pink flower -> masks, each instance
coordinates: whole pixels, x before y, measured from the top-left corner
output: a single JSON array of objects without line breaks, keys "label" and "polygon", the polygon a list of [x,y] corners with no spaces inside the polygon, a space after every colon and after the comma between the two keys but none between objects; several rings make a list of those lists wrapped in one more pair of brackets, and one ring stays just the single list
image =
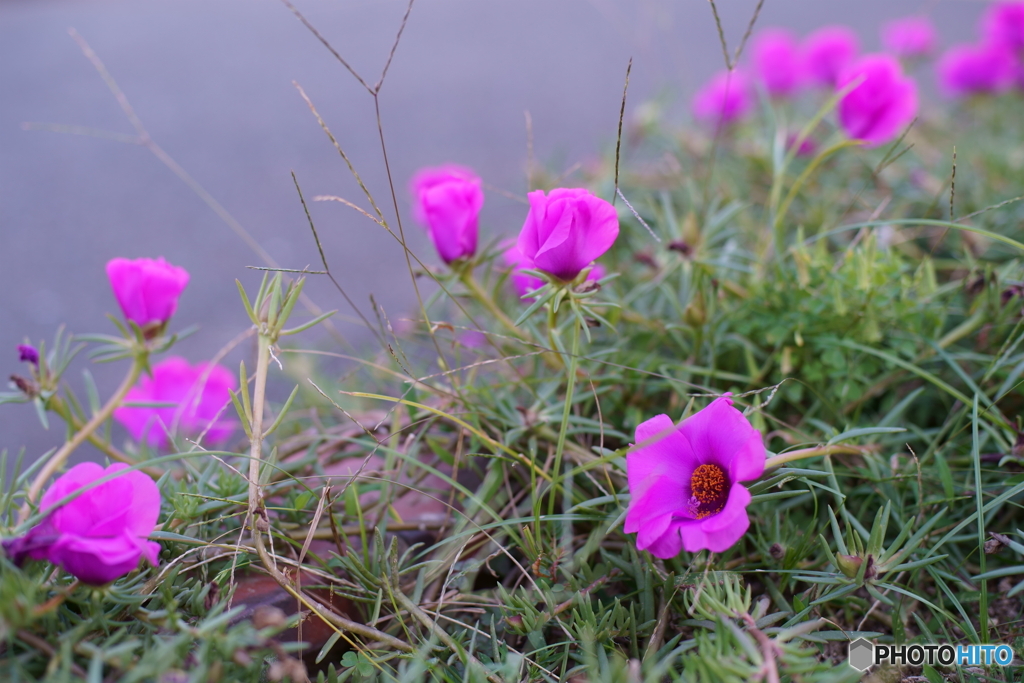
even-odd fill
[{"label": "pink flower", "polygon": [[448,264],[460,258],[472,257],[476,252],[478,232],[478,217],[484,201],[481,179],[469,168],[454,165],[420,169],[409,184],[414,200],[414,214],[417,221],[427,227],[431,238],[441,258]]},{"label": "pink flower", "polygon": [[126,395],[124,403],[156,403],[171,404],[164,407],[122,405],[114,411],[114,417],[122,423],[136,441],[144,441],[155,448],[168,445],[168,434],[177,431],[193,436],[205,435],[206,440],[215,444],[224,442],[234,430],[236,421],[223,417],[225,411],[232,411],[230,394],[237,386],[236,377],[224,367],[201,362],[193,367],[182,357],[170,357],[152,367],[152,376],[144,376]]},{"label": "pink flower", "polygon": [[854,59],[859,51],[859,41],[855,32],[846,26],[826,26],[815,31],[805,38],[803,46],[805,69],[811,80],[820,85],[834,87],[842,70]]},{"label": "pink flower", "polygon": [[[119,475],[108,481],[83,492],[72,500],[55,509],[39,524],[22,537],[3,542],[4,549],[16,564],[20,564],[27,558],[51,561],[86,584],[104,585],[134,570],[143,556],[153,567],[158,564],[159,544],[146,540],[156,527],[161,505],[160,492],[153,480],[142,472],[134,470]],[[86,462],[75,466],[54,482],[41,498],[40,509],[45,510],[88,484],[107,476],[128,469],[125,464],[113,464],[105,469],[96,463]]]},{"label": "pink flower", "polygon": [[189,282],[189,274],[185,269],[172,265],[160,257],[156,259],[143,258],[132,260],[117,257],[107,263],[106,271],[114,293],[126,319],[143,328],[150,326],[162,327],[173,315],[176,310],[179,297]]},{"label": "pink flower", "polygon": [[637,532],[637,548],[666,559],[676,556],[681,550],[722,552],[735,544],[749,528],[747,509],[752,496],[740,482],[757,480],[765,468],[765,452],[761,435],[733,405],[727,393],[677,426],[666,414],[659,415],[639,425],[635,434],[636,444],[648,442],[627,455],[627,471],[631,502],[626,516],[624,530],[628,533]]},{"label": "pink flower", "polygon": [[753,52],[755,71],[771,97],[785,97],[795,94],[805,81],[804,64],[798,44],[792,34],[783,29],[771,28],[761,32],[754,41]]},{"label": "pink flower", "polygon": [[995,43],[976,45],[963,44],[952,47],[943,55],[936,66],[937,73],[942,90],[949,96],[956,97],[986,93],[1000,93],[1012,86],[1016,76],[1016,65],[1013,55],[1005,46]]},{"label": "pink flower", "polygon": [[837,88],[843,89],[855,81],[861,81],[840,100],[838,107],[839,122],[849,137],[866,141],[868,146],[875,147],[895,138],[916,116],[918,105],[917,86],[912,79],[904,75],[899,63],[893,56],[881,54],[869,54],[858,59],[841,73]]},{"label": "pink flower", "polygon": [[885,22],[882,27],[881,32],[882,43],[885,50],[903,58],[911,58],[924,56],[929,54],[934,50],[937,39],[935,29],[930,19],[924,16],[911,16]]},{"label": "pink flower", "polygon": [[619,223],[616,210],[610,203],[595,196],[585,189],[557,188],[546,194],[541,189],[528,193],[530,209],[516,244],[524,258],[533,265],[534,269],[544,271],[564,281],[571,281],[585,268],[607,251],[615,241],[619,232]]},{"label": "pink flower", "polygon": [[1017,1],[997,2],[990,5],[983,16],[981,23],[982,34],[988,42],[1003,46],[1013,51],[1019,51],[1024,50],[1024,2]]},{"label": "pink flower", "polygon": [[[530,292],[540,288],[545,282],[539,278],[534,277],[521,272],[522,269],[536,269],[530,261],[524,257],[515,243],[510,243],[503,254],[504,261],[512,270],[510,279],[520,299]],[[587,277],[587,281],[597,281],[603,278],[606,273],[605,269],[599,264],[594,263]]]},{"label": "pink flower", "polygon": [[695,94],[692,104],[693,115],[698,119],[718,125],[732,122],[744,116],[751,109],[751,88],[748,76],[742,71],[738,69],[731,71],[722,71],[718,73]]}]

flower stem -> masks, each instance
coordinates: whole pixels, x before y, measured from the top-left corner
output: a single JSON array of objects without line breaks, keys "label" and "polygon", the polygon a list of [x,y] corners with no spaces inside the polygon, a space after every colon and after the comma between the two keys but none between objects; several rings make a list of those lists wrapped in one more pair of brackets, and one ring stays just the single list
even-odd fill
[{"label": "flower stem", "polygon": [[[263,431],[263,417],[265,402],[265,392],[270,359],[270,339],[262,333],[258,338],[258,349],[256,375],[254,381],[254,393],[252,405],[252,415],[250,429],[251,439],[249,469],[249,510],[254,538],[258,538],[259,532],[256,517],[263,513],[262,498],[259,482],[262,453]],[[242,391],[248,390],[243,386]]]},{"label": "flower stem", "polygon": [[480,286],[474,277],[471,270],[467,268],[461,275],[460,279],[471,295],[482,305],[514,336],[519,336],[523,333],[514,323],[498,306],[492,297],[485,291]]},{"label": "flower stem", "polygon": [[[88,435],[87,440],[111,459],[131,466],[137,464],[134,459],[114,446],[108,441],[99,437],[94,433]],[[75,431],[81,430],[85,424],[73,413],[66,401],[54,395],[48,402],[47,407],[63,419]],[[164,472],[156,468],[148,467],[140,469],[155,478],[159,478]]]},{"label": "flower stem", "polygon": [[548,514],[553,515],[562,474],[561,469],[564,450],[575,385],[578,360],[580,330],[578,320],[573,316],[572,325],[572,340],[571,353],[566,364],[567,370],[567,383],[565,403],[556,447],[553,471],[551,473],[552,486],[548,509]]},{"label": "flower stem", "polygon": [[[265,569],[285,591],[343,635],[350,645],[355,645],[344,633],[355,633],[369,640],[384,643],[390,648],[412,653],[415,649],[407,643],[377,629],[348,619],[336,613],[303,591],[290,579],[278,569],[276,561],[264,542],[263,531],[270,533],[269,523],[263,503],[263,497],[259,482],[262,448],[264,438],[263,417],[265,410],[266,388],[273,338],[280,331],[272,327],[261,329],[258,339],[257,367],[255,372],[250,430],[251,438],[249,472],[249,519],[253,545]],[[284,319],[275,321],[279,329],[285,323]]]},{"label": "flower stem", "polygon": [[780,454],[767,459],[765,463],[765,471],[775,468],[787,463],[803,459],[834,454],[844,454],[859,455],[864,453],[866,449],[861,447],[846,445],[829,445],[796,450]]},{"label": "flower stem", "polygon": [[143,370],[145,355],[136,355],[133,359],[131,367],[121,384],[103,407],[84,425],[50,458],[37,475],[28,491],[26,502],[19,513],[21,522],[28,517],[29,504],[36,500],[47,481],[61,468],[73,451],[85,441],[105,422],[110,418],[114,410],[119,406],[130,389],[134,386]]}]

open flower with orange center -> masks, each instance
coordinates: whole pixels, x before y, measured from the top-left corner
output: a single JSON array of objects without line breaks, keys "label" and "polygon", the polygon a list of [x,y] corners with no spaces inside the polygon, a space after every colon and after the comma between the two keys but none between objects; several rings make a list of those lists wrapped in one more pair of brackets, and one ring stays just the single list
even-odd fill
[{"label": "open flower with orange center", "polygon": [[757,480],[764,472],[765,454],[761,433],[751,425],[725,394],[677,426],[663,413],[637,426],[635,437],[638,448],[627,456],[627,470],[631,501],[623,527],[627,533],[637,533],[637,547],[662,558],[672,558],[683,549],[692,553],[704,549],[720,553],[735,544],[750,526],[747,510],[752,494],[738,482]]}]

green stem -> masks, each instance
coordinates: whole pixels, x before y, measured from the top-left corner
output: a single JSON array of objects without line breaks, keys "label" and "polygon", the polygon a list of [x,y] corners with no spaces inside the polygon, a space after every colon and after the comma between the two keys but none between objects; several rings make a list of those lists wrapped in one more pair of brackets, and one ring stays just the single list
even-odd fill
[{"label": "green stem", "polygon": [[481,288],[479,284],[473,276],[471,269],[468,269],[461,274],[460,278],[464,285],[472,296],[482,305],[514,336],[520,336],[522,332],[514,323],[500,308],[489,294]]},{"label": "green stem", "polygon": [[845,445],[828,445],[823,446],[796,450],[774,456],[766,460],[765,467],[766,472],[787,463],[803,459],[834,454],[848,454],[857,455],[865,453],[865,449],[861,447]]},{"label": "green stem", "polygon": [[557,496],[562,475],[561,468],[574,392],[578,360],[580,330],[578,320],[574,317],[572,323],[572,342],[571,353],[567,364],[567,383],[565,403],[555,453],[554,467],[551,473],[552,487],[549,505],[548,514],[553,515]]},{"label": "green stem", "polygon": [[63,465],[69,456],[105,422],[110,418],[113,412],[121,403],[128,392],[136,383],[144,366],[145,353],[134,357],[129,371],[119,387],[103,407],[84,425],[53,455],[36,476],[28,492],[25,505],[21,511],[22,522],[27,516],[28,504],[36,500],[44,485]]},{"label": "green stem", "polygon": [[[57,396],[53,395],[46,406],[65,421],[75,431],[81,430],[85,425],[73,412],[67,402]],[[108,441],[99,437],[94,433],[88,435],[87,440],[111,459],[131,466],[137,464],[134,459],[114,446]],[[155,478],[159,478],[164,472],[156,468],[147,467],[141,469]]]},{"label": "green stem", "polygon": [[[262,519],[262,494],[259,483],[262,453],[263,431],[263,416],[265,404],[265,391],[269,366],[271,341],[266,335],[260,334],[258,338],[258,352],[256,374],[254,380],[254,392],[252,404],[253,409],[250,429],[251,439],[249,467],[249,511],[255,545],[259,548],[261,543],[258,519]],[[244,386],[242,391],[249,391]]]},{"label": "green stem", "polygon": [[556,367],[559,366],[565,367],[564,360],[560,354],[560,345],[557,338],[557,314],[554,310],[552,304],[547,304],[547,335],[549,345],[554,355],[548,354],[544,354],[544,358],[552,358]]}]

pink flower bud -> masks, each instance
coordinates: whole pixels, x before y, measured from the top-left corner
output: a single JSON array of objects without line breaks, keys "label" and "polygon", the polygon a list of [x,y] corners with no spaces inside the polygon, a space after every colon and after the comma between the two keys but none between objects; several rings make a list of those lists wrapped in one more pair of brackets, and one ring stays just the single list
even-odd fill
[{"label": "pink flower bud", "polygon": [[856,81],[860,82],[838,102],[838,115],[840,124],[850,138],[863,140],[871,147],[879,146],[897,137],[916,115],[918,107],[917,86],[911,78],[905,76],[899,63],[893,56],[882,54],[870,54],[861,57],[844,70],[839,79],[838,89],[844,88]]},{"label": "pink flower bud", "polygon": [[[150,477],[138,470],[123,473],[104,483],[82,492],[69,502],[56,508],[39,524],[22,537],[3,542],[4,549],[16,564],[21,564],[25,559],[48,560],[87,584],[102,585],[115,580],[135,569],[143,557],[153,566],[158,565],[159,544],[146,540],[156,526],[160,511],[161,499],[159,489]],[[41,498],[40,509],[45,510],[87,485],[104,477],[128,469],[124,464],[113,464],[105,469],[90,461],[75,466],[54,482]]]},{"label": "pink flower bud", "polygon": [[749,78],[743,71],[738,69],[731,71],[722,71],[718,73],[695,94],[692,104],[693,114],[697,119],[717,125],[730,123],[742,117],[750,110],[752,102]]},{"label": "pink flower bud", "polygon": [[937,73],[941,87],[944,93],[952,97],[959,97],[977,94],[993,94],[1003,92],[1012,86],[1017,74],[1014,56],[1007,47],[998,43],[976,45],[963,44],[952,47],[943,55],[936,66]]},{"label": "pink flower bud", "polygon": [[546,194],[541,189],[528,193],[530,209],[516,244],[525,260],[533,264],[534,269],[546,272],[564,281],[571,281],[585,268],[602,255],[614,244],[619,232],[619,223],[616,210],[609,202],[595,196],[585,189],[557,188]]},{"label": "pink flower bud", "polygon": [[[233,414],[230,392],[237,387],[237,380],[233,373],[221,366],[202,363],[192,366],[182,357],[170,357],[152,367],[152,376],[144,376],[127,394],[123,405],[114,411],[114,418],[121,422],[136,441],[144,441],[155,448],[168,445],[168,434],[178,432],[195,438],[203,434],[206,441],[213,444],[223,443],[235,429],[236,421],[225,416]],[[165,407],[143,406],[131,406],[130,403],[169,404]]]},{"label": "pink flower bud", "polygon": [[805,38],[803,45],[803,52],[805,68],[810,79],[818,85],[834,87],[842,71],[859,53],[859,41],[855,32],[850,28],[843,26],[826,26],[815,31]]},{"label": "pink flower bud", "polygon": [[624,532],[637,534],[637,548],[666,559],[676,556],[681,550],[722,552],[737,543],[749,527],[748,507],[752,494],[739,482],[754,481],[763,474],[766,455],[761,435],[733,405],[727,393],[676,426],[667,415],[659,415],[640,424],[635,431],[636,449],[627,455],[627,474],[631,500],[625,519]]},{"label": "pink flower bud", "polygon": [[937,41],[935,28],[930,19],[924,16],[911,16],[886,22],[882,27],[881,32],[882,43],[886,51],[890,52],[899,57],[910,58],[926,56],[934,50]]},{"label": "pink flower bud", "polygon": [[172,265],[161,257],[156,259],[143,258],[132,260],[117,257],[107,263],[106,269],[112,288],[126,319],[135,323],[140,327],[155,326],[163,327],[176,310],[179,297],[189,282],[189,274],[185,269]]},{"label": "pink flower bud", "polygon": [[455,165],[447,165],[438,167],[421,169],[413,178],[410,185],[414,200],[414,214],[417,221],[428,228],[429,234],[441,258],[449,264],[458,259],[472,257],[476,252],[478,232],[478,217],[484,201],[481,179],[469,168]]},{"label": "pink flower bud", "polygon": [[30,345],[25,344],[16,346],[19,353],[19,358],[21,362],[27,362],[38,367],[39,363],[39,354],[37,349]]},{"label": "pink flower bud", "polygon": [[793,95],[801,88],[805,80],[805,69],[799,45],[791,33],[783,29],[770,28],[763,31],[756,37],[752,46],[755,72],[771,97],[785,97]]}]

